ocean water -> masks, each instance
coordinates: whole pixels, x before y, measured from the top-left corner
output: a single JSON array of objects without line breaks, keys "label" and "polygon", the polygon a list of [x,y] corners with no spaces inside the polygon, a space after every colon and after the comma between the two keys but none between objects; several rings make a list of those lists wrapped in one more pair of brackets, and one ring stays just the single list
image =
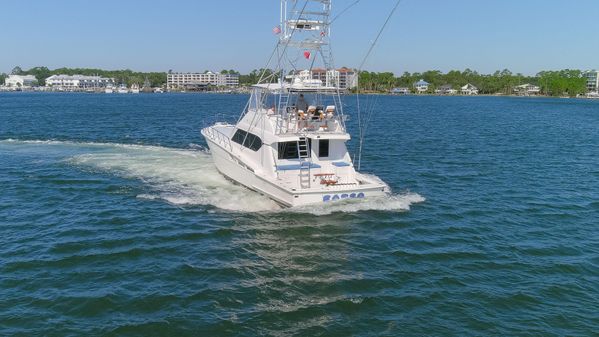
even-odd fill
[{"label": "ocean water", "polygon": [[[0,93],[0,336],[443,336],[454,335],[591,336],[599,332],[599,102],[586,100],[484,97],[363,97],[362,106],[375,105],[361,169],[384,180],[393,191],[389,198],[283,210],[267,198],[226,181],[216,172],[199,130],[205,122],[223,118],[234,121],[245,104],[246,96],[197,94],[115,95],[36,93]],[[350,130],[357,135],[354,97],[347,97]]]}]

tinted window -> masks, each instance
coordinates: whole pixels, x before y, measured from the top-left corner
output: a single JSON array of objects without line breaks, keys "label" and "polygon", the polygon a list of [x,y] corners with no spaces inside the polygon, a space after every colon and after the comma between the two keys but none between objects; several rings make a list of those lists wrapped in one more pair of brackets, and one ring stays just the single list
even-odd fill
[{"label": "tinted window", "polygon": [[262,146],[262,142],[260,138],[254,134],[248,133],[244,143],[243,145],[248,148],[249,148],[254,151],[258,151],[261,147]]},{"label": "tinted window", "polygon": [[289,142],[279,142],[278,145],[278,159],[298,159],[298,153],[297,142],[293,141]]},{"label": "tinted window", "polygon": [[232,141],[242,145],[254,151],[258,151],[262,145],[262,139],[257,136],[253,134],[240,129],[238,129],[232,137]]},{"label": "tinted window", "polygon": [[243,130],[238,129],[235,133],[232,138],[233,141],[239,144],[243,144],[245,137],[246,139],[247,132]]},{"label": "tinted window", "polygon": [[323,139],[319,140],[319,157],[329,157],[329,140],[327,139]]}]

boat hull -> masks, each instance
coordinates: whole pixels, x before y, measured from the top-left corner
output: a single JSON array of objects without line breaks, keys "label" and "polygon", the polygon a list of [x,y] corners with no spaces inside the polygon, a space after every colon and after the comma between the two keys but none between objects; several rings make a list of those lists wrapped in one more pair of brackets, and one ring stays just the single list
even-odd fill
[{"label": "boat hull", "polygon": [[361,199],[377,197],[381,197],[387,195],[387,186],[383,184],[370,184],[366,186],[333,186],[329,189],[293,191],[280,186],[256,174],[244,164],[239,162],[231,153],[214,141],[203,132],[202,132],[209,146],[216,168],[222,175],[235,182],[268,197],[283,206],[290,207],[314,204],[330,203],[347,199]]}]

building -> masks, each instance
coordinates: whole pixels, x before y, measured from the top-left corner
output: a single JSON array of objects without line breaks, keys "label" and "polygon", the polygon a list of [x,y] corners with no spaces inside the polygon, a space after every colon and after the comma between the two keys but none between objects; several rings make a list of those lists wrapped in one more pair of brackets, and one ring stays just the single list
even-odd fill
[{"label": "building", "polygon": [[333,70],[329,70],[318,68],[312,69],[312,79],[321,80],[323,84],[328,87],[336,87],[342,90],[347,90],[355,88],[358,86],[358,76],[357,72],[353,69],[344,67],[337,69]]},{"label": "building", "polygon": [[517,95],[526,96],[534,96],[539,94],[541,90],[539,86],[533,85],[528,83],[526,84],[519,85],[514,87],[513,90]]},{"label": "building", "polygon": [[205,88],[209,86],[220,86],[235,87],[239,86],[239,74],[222,74],[209,71],[204,73],[167,73],[167,89],[190,89]]},{"label": "building", "polygon": [[464,95],[478,95],[479,90],[478,89],[477,87],[469,83],[461,87],[461,94]]},{"label": "building", "polygon": [[238,87],[239,85],[239,74],[224,74],[224,85],[228,87]]},{"label": "building", "polygon": [[93,88],[103,88],[114,85],[114,79],[97,76],[73,75],[52,75],[45,80],[47,87],[55,88],[61,90],[74,91]]},{"label": "building", "polygon": [[26,88],[34,86],[38,84],[38,82],[35,76],[31,75],[8,75],[8,76],[5,80],[5,87],[12,88]]},{"label": "building", "polygon": [[403,95],[407,95],[410,94],[410,89],[406,87],[398,87],[391,89],[391,94]]},{"label": "building", "polygon": [[446,84],[439,87],[439,88],[435,90],[435,94],[444,95],[453,95],[457,94],[457,90],[452,88],[453,87],[449,84]]},{"label": "building", "polygon": [[586,71],[582,74],[583,76],[586,80],[586,87],[588,92],[593,92],[597,93],[598,92],[599,84],[599,71],[593,70],[589,70],[591,71]]},{"label": "building", "polygon": [[416,91],[416,93],[424,93],[428,91],[429,87],[430,84],[422,79],[415,83],[414,82],[414,87]]}]

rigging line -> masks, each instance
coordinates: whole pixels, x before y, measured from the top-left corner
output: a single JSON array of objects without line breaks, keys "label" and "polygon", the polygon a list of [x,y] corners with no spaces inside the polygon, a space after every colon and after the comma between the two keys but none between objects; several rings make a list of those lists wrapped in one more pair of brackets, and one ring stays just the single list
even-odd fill
[{"label": "rigging line", "polygon": [[358,71],[360,72],[362,69],[367,59],[370,55],[376,44],[380,38],[384,30],[401,2],[401,0],[397,0],[397,1],[383,25],[379,31],[375,39],[371,45],[360,66]]},{"label": "rigging line", "polygon": [[337,19],[352,7],[359,3],[362,0],[356,0],[356,1],[348,6],[344,9],[332,19],[329,23],[329,25],[336,21]]},{"label": "rigging line", "polygon": [[[372,52],[387,25],[401,2],[401,0],[397,0],[395,5],[389,14],[387,18],[377,34],[369,49],[361,63],[358,69],[357,74],[358,78],[362,70],[365,63]],[[359,134],[358,160],[357,165],[360,171],[361,163],[362,148],[364,137],[364,131],[362,127],[363,125],[362,119],[363,119],[360,109],[359,98],[359,84],[357,89],[356,94],[358,105],[358,122],[360,131]],[[365,123],[368,120],[364,120]]]},{"label": "rigging line", "polygon": [[[274,56],[274,54],[278,51],[279,43],[281,41],[278,41],[275,46],[275,47],[268,60],[265,67],[264,67],[262,72],[258,81],[258,83],[262,83],[263,78],[266,72],[266,70],[270,64],[271,61]],[[294,11],[297,5],[297,3],[294,3],[294,5],[292,9],[292,11]],[[280,66],[280,63],[281,59],[279,55],[278,60],[278,66]]]},{"label": "rigging line", "polygon": [[[287,48],[290,43],[293,36],[297,28],[297,25],[294,25],[292,30],[283,48],[282,53],[278,58],[278,64],[280,64],[282,57],[282,55],[286,53]],[[308,4],[308,1],[305,1],[304,5],[298,16],[299,19],[303,14]],[[297,1],[292,9],[292,13],[294,11],[297,5]],[[266,68],[265,68],[261,77],[261,79],[264,75],[266,71]],[[279,41],[275,49],[278,49],[280,41]],[[267,68],[269,63],[270,65],[270,59],[267,65]],[[273,50],[273,54],[274,56],[274,52]]]}]

